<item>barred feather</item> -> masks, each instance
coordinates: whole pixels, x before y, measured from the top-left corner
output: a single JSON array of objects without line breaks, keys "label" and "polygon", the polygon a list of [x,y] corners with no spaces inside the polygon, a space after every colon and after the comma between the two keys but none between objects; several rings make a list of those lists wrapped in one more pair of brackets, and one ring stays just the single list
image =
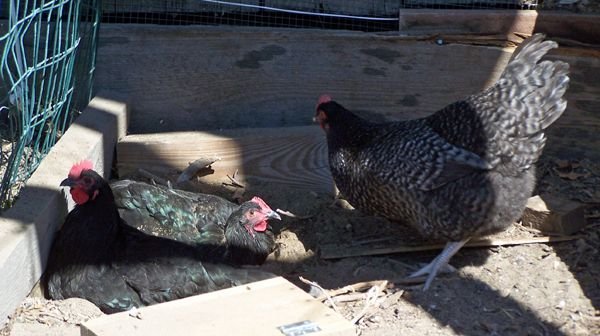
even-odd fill
[{"label": "barred feather", "polygon": [[472,236],[499,231],[507,227],[520,216],[534,187],[535,179],[534,164],[541,154],[546,141],[544,130],[559,118],[566,108],[565,94],[569,81],[567,64],[560,61],[539,61],[549,50],[558,46],[554,41],[544,41],[544,35],[536,34],[522,43],[515,52],[499,80],[490,88],[452,104],[426,118],[392,123],[376,124],[360,118],[329,98],[319,103],[317,116],[327,136],[331,172],[340,191],[352,205],[363,211],[410,224],[427,237],[458,241]]}]

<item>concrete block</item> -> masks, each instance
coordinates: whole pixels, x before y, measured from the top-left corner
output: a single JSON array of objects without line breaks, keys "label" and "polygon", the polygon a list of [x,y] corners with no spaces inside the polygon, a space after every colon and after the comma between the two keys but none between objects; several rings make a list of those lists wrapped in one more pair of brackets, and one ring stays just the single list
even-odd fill
[{"label": "concrete block", "polygon": [[42,274],[55,231],[62,224],[69,208],[64,191],[60,189],[59,184],[66,176],[72,164],[83,159],[91,159],[100,173],[108,177],[112,163],[117,139],[126,135],[128,107],[123,100],[110,93],[101,93],[93,99],[81,115],[56,144],[27,182],[14,206],[3,213],[0,219],[0,290],[0,326],[29,293]]}]

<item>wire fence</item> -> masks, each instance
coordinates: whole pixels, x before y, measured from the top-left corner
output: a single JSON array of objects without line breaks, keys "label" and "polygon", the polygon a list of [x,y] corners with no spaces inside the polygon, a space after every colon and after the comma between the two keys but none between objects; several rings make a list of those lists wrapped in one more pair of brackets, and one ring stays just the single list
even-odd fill
[{"label": "wire fence", "polygon": [[393,31],[398,29],[399,11],[405,8],[411,8],[512,9],[537,9],[537,0],[370,0],[253,0],[224,1],[216,0],[187,0],[171,1],[149,0],[103,0],[103,22],[120,23],[146,23],[176,25],[198,24],[251,26],[300,28],[343,29],[365,31]]},{"label": "wire fence", "polygon": [[84,106],[89,102],[93,80],[97,34],[100,20],[101,1],[59,0],[54,1],[42,0],[5,0],[0,3],[0,38],[0,76],[2,80],[0,87],[0,161],[0,192],[1,210],[10,206],[21,187]]}]

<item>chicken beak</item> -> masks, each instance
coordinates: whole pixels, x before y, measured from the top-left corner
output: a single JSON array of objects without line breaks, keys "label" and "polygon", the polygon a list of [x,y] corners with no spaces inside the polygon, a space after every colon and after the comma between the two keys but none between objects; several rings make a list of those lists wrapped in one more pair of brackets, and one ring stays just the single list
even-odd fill
[{"label": "chicken beak", "polygon": [[73,179],[67,178],[63,180],[60,184],[60,186],[67,186],[71,187],[75,185],[75,181],[71,180]]},{"label": "chicken beak", "polygon": [[321,121],[321,109],[320,111],[317,105],[316,113],[312,119],[314,123],[320,123]]},{"label": "chicken beak", "polygon": [[281,216],[276,212],[272,210],[270,210],[266,215],[267,218],[270,219],[274,219],[281,220]]}]

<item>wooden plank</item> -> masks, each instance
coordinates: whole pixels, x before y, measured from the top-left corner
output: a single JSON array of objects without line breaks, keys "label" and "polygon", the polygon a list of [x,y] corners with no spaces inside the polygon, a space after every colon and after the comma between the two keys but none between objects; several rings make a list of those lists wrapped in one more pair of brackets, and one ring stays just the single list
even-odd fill
[{"label": "wooden plank", "polygon": [[[258,127],[306,126],[311,124],[316,100],[320,94],[328,92],[347,107],[363,112],[373,120],[414,118],[429,114],[452,102],[491,84],[499,76],[511,54],[511,50],[455,45],[438,46],[430,41],[407,40],[401,37],[349,32],[294,29],[222,28],[190,26],[181,27],[171,26],[102,24],[100,33],[96,85],[101,88],[109,88],[126,94],[130,97],[133,110],[131,129],[132,133],[144,133]],[[477,59],[477,66],[473,67],[473,59]]]},{"label": "wooden plank", "polygon": [[399,12],[399,30],[401,34],[410,34],[414,35],[429,34],[467,33],[484,35],[487,34],[504,34],[513,32],[517,32],[529,34],[533,33],[538,15],[537,11],[476,10],[444,9],[445,10],[426,9],[401,9]]},{"label": "wooden plank", "polygon": [[[438,244],[414,246],[400,246],[380,248],[373,248],[363,246],[353,247],[346,247],[335,244],[320,246],[320,257],[324,259],[335,259],[351,257],[364,256],[381,255],[386,254],[415,252],[433,250],[443,249],[446,244]],[[583,235],[575,235],[571,236],[547,236],[526,238],[514,239],[480,239],[469,241],[464,247],[481,247],[504,246],[543,243],[550,243],[574,240],[584,237]]]},{"label": "wooden plank", "polygon": [[[323,30],[242,28],[185,26],[129,25],[103,24],[101,28],[96,81],[96,87],[113,89],[128,95],[132,104],[131,131],[137,133],[188,131],[257,127],[267,128],[311,125],[316,99],[321,93],[328,92],[348,108],[354,110],[375,121],[387,119],[398,120],[421,117],[492,84],[502,72],[513,49],[470,45],[463,39],[439,46],[434,40],[375,34]],[[593,131],[600,126],[600,114],[596,113],[600,104],[600,57],[578,57],[593,49],[560,48],[551,52],[550,58],[565,60],[571,65],[571,79],[566,113],[549,129],[546,153],[571,157],[586,157],[600,161],[600,132]]]},{"label": "wooden plank", "polygon": [[479,35],[494,34],[520,33],[531,34],[538,32],[544,33],[553,38],[568,39],[590,44],[600,45],[600,36],[595,32],[600,31],[600,14],[588,14],[548,11],[522,10],[523,11],[491,10],[483,9],[479,10],[447,9],[440,10],[430,9],[400,9],[399,14],[399,29],[401,34],[419,35],[424,34],[475,34]]},{"label": "wooden plank", "polygon": [[586,205],[578,202],[563,198],[557,195],[537,195],[528,199],[526,208],[522,216],[523,226],[533,228],[545,233],[554,234],[570,235],[582,229],[586,225],[585,212]]},{"label": "wooden plank", "polygon": [[99,173],[108,176],[113,159],[114,147],[118,137],[126,135],[127,105],[110,93],[101,93],[94,98],[82,114],[60,139],[27,182],[14,206],[3,213],[0,219],[0,289],[0,326],[22,301],[39,279],[44,268],[49,250],[55,231],[63,222],[68,209],[66,198],[59,185],[65,177],[73,163],[85,159],[93,160]]},{"label": "wooden plank", "polygon": [[334,192],[333,180],[330,174],[327,159],[327,149],[324,134],[318,126],[301,127],[244,129],[209,132],[181,132],[129,135],[117,143],[117,166],[121,177],[140,168],[157,173],[185,169],[190,162],[202,157],[221,158],[211,166],[216,173],[201,178],[203,182],[220,184],[227,181],[226,175],[239,170],[237,179],[244,184],[253,178],[261,181],[286,185],[292,187],[330,193]]},{"label": "wooden plank", "polygon": [[84,323],[81,327],[81,336],[138,335],[148,336],[159,335],[216,335],[283,336],[278,327],[309,320],[321,330],[308,335],[322,336],[327,335],[334,336],[355,335],[354,326],[347,320],[283,278],[279,277],[245,285],[178,300],[139,309],[141,319],[132,317],[126,312],[104,316]]}]

